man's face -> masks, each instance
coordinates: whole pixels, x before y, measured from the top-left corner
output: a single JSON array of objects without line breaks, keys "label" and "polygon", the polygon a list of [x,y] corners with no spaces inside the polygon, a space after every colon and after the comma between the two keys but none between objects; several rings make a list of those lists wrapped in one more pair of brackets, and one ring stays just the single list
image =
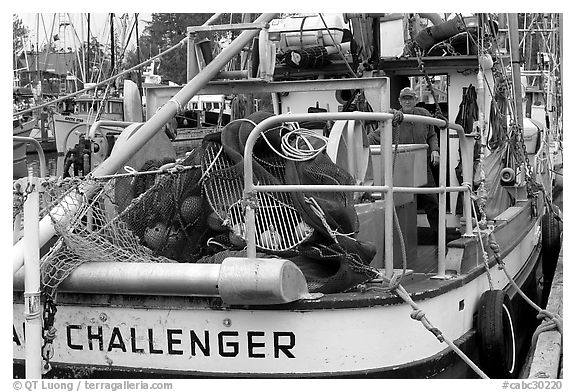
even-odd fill
[{"label": "man's face", "polygon": [[398,99],[404,112],[408,111],[412,111],[414,109],[416,102],[416,98],[412,96],[402,96]]}]

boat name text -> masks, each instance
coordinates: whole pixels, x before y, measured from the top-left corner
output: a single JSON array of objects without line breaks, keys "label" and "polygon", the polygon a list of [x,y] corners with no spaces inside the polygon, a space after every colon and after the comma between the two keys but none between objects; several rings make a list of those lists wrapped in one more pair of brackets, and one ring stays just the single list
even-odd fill
[{"label": "boat name text", "polygon": [[[295,358],[293,351],[296,344],[296,337],[294,333],[289,331],[248,331],[242,332],[230,330],[216,332],[207,330],[199,331],[176,328],[167,328],[161,332],[151,328],[143,330],[132,327],[128,329],[115,327],[105,329],[101,326],[68,324],[60,337],[65,337],[66,345],[70,350],[85,351],[118,352],[157,355],[195,356],[232,358],[242,356],[249,358]],[[14,326],[13,331],[13,341],[16,346],[22,346],[22,341]]]}]

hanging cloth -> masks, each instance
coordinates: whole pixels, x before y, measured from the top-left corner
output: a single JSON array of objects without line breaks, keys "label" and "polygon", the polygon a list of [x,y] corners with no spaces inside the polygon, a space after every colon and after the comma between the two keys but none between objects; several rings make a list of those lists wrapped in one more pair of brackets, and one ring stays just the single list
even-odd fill
[{"label": "hanging cloth", "polygon": [[491,103],[489,123],[492,130],[492,134],[488,143],[489,149],[494,150],[503,145],[503,143],[506,139],[507,127],[506,121],[507,115],[507,109],[505,80],[501,78],[496,81],[494,98]]},{"label": "hanging cloth", "polygon": [[[474,125],[478,118],[477,94],[474,86],[471,83],[467,88],[463,88],[462,100],[459,107],[459,111],[455,120],[457,124],[461,125],[465,133],[469,134],[473,131]],[[473,185],[475,188],[478,184],[476,178],[479,171],[477,167],[479,163],[480,153],[480,147],[478,143],[474,143],[474,147],[473,158],[474,162],[473,169]],[[455,170],[457,178],[460,184],[463,182],[461,157],[461,153],[459,150],[459,162]],[[456,213],[462,213],[462,195],[458,194],[456,209]]]}]

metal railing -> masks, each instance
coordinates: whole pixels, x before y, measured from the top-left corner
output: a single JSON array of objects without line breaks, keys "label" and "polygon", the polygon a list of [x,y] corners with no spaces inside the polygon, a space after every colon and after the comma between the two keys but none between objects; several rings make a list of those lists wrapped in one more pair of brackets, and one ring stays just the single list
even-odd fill
[{"label": "metal railing", "polygon": [[[307,191],[324,192],[339,191],[362,192],[381,192],[385,194],[384,227],[385,236],[384,241],[385,273],[388,278],[393,275],[393,233],[394,193],[432,193],[439,194],[438,259],[438,278],[444,278],[446,269],[445,250],[445,232],[446,192],[464,192],[463,211],[465,222],[465,235],[472,235],[471,201],[470,196],[472,180],[472,147],[465,135],[462,127],[436,118],[413,115],[404,115],[404,121],[422,123],[440,127],[441,131],[441,144],[444,148],[441,153],[439,186],[434,188],[394,187],[393,182],[392,119],[394,114],[367,112],[340,112],[338,113],[321,113],[283,114],[267,118],[258,124],[251,132],[246,142],[244,154],[244,196],[247,200],[256,192],[282,192]],[[384,182],[382,186],[337,185],[254,185],[252,157],[253,147],[261,132],[286,122],[315,121],[326,121],[328,120],[346,120],[377,121],[384,122],[381,128],[381,163]],[[446,171],[447,165],[446,152],[447,128],[457,130],[462,154],[463,178],[463,186],[446,187]],[[247,203],[245,220],[247,233],[247,257],[252,258],[256,257],[255,209]]]}]

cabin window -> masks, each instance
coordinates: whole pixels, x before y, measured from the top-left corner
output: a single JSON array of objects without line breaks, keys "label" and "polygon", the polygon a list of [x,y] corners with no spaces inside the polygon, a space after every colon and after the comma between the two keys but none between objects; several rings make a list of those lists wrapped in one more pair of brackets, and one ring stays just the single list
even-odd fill
[{"label": "cabin window", "polygon": [[213,109],[215,110],[219,110],[220,108],[220,103],[216,102],[214,103],[213,104]]},{"label": "cabin window", "polygon": [[109,113],[116,114],[122,114],[123,112],[123,107],[122,103],[118,102],[109,102]]},{"label": "cabin window", "polygon": [[449,80],[448,75],[442,74],[438,74],[429,76],[433,91],[433,95],[429,87],[428,82],[424,76],[414,76],[409,78],[411,87],[413,88],[418,96],[418,101],[417,105],[426,108],[431,113],[435,113],[435,97],[442,111],[444,116],[448,117],[448,92]]}]

